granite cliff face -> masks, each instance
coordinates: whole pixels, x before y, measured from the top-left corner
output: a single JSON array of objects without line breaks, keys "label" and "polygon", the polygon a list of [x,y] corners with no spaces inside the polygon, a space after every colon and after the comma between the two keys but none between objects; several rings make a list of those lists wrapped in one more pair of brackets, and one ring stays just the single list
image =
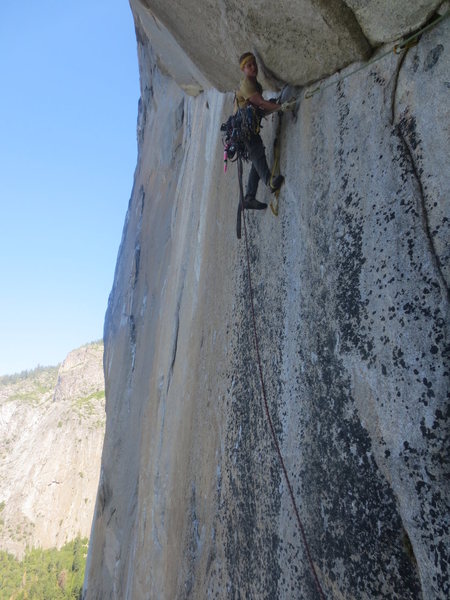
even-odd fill
[{"label": "granite cliff face", "polygon": [[5,377],[0,379],[0,478],[2,483],[0,490],[0,548],[21,557],[26,547],[60,547],[77,536],[89,537],[99,473],[105,421],[104,404],[104,381],[102,365],[103,343],[93,343],[71,352],[59,368],[42,369],[29,373],[27,377]]},{"label": "granite cliff face", "polygon": [[[402,2],[403,10],[392,10],[386,2],[285,2],[270,9],[257,1],[258,27],[241,3],[219,2],[194,2],[133,1],[142,84],[138,123],[139,158],[105,324],[106,433],[85,585],[85,598],[185,598],[310,599],[319,598],[264,413],[253,335],[245,244],[235,239],[237,186],[235,170],[224,176],[219,126],[232,110],[232,95],[212,88],[230,90],[236,76],[236,56],[254,45],[272,79],[301,85],[367,56],[367,51],[426,22],[439,2]],[[445,167],[449,137],[449,18],[421,36],[419,44],[399,55],[391,53],[351,77],[338,80],[363,63],[354,64],[322,81],[329,88],[301,102],[297,116],[284,115],[281,135],[282,171],[286,176],[277,219],[270,212],[246,214],[258,338],[269,407],[320,585],[327,599],[443,599],[448,597],[448,412],[445,362],[448,310],[448,233],[450,178]],[[263,23],[285,19],[295,31],[308,30],[327,57],[281,39],[275,48]],[[277,117],[269,118],[262,129],[270,160]],[[214,43],[221,34],[230,44]]]}]

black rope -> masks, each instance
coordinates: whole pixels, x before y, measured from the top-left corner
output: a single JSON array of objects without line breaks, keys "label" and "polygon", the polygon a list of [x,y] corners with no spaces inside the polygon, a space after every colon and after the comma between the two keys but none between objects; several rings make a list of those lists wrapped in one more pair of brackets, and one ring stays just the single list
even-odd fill
[{"label": "black rope", "polygon": [[241,240],[241,221],[244,208],[243,181],[242,183],[243,167],[243,160],[241,156],[238,156],[238,161],[237,168],[238,172],[239,190],[239,202],[237,216],[237,221],[236,228],[237,238]]}]

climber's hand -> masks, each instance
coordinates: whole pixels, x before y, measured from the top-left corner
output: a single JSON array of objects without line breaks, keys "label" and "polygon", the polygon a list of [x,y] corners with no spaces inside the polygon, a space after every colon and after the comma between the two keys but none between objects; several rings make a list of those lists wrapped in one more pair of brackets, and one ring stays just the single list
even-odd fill
[{"label": "climber's hand", "polygon": [[293,110],[295,106],[295,101],[287,101],[283,103],[280,108],[281,112],[285,112],[289,110]]}]

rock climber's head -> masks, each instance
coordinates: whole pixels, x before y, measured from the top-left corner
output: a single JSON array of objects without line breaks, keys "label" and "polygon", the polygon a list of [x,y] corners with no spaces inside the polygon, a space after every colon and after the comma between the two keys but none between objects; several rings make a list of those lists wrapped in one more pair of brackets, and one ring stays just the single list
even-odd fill
[{"label": "rock climber's head", "polygon": [[246,77],[255,78],[258,74],[258,69],[256,61],[254,54],[250,52],[245,52],[247,53],[242,54],[239,60],[240,69],[241,69]]}]

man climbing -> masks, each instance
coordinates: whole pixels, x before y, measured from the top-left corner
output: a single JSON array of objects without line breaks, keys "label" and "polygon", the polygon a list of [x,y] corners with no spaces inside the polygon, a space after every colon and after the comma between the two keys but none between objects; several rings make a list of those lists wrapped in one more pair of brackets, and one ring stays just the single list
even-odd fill
[{"label": "man climbing", "polygon": [[[239,88],[236,93],[237,108],[241,109],[250,106],[255,107],[255,118],[259,120],[261,115],[268,115],[276,111],[285,110],[289,107],[289,103],[280,104],[280,103],[264,99],[262,95],[262,87],[257,80],[258,69],[255,57],[251,52],[246,52],[239,59],[240,68],[244,75]],[[244,209],[266,209],[268,204],[256,201],[256,194],[260,178],[269,188],[273,194],[280,189],[284,181],[284,177],[280,175],[275,176],[272,181],[265,154],[265,149],[259,133],[254,133],[246,142],[246,147],[252,166],[249,174],[244,203]]]}]

